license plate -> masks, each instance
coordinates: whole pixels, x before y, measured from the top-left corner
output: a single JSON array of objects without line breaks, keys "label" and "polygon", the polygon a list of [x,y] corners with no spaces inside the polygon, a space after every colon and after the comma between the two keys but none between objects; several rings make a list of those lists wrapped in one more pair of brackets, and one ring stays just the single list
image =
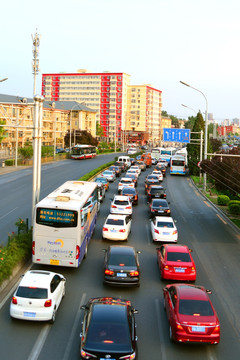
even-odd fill
[{"label": "license plate", "polygon": [[[127,274],[125,273],[117,273],[117,277],[127,277]],[[112,359],[111,358],[111,360],[112,360]]]},{"label": "license plate", "polygon": [[27,317],[35,317],[36,315],[36,313],[34,312],[24,312],[24,316]]},{"label": "license plate", "polygon": [[199,326],[192,326],[192,332],[205,332],[205,327]]},{"label": "license plate", "polygon": [[122,207],[117,208],[121,211],[123,211],[125,209]]},{"label": "license plate", "polygon": [[156,198],[159,198],[161,196],[159,195],[155,195]]},{"label": "license plate", "polygon": [[182,273],[186,272],[185,271],[185,269],[179,268],[175,268],[175,272]]},{"label": "license plate", "polygon": [[163,232],[163,235],[169,235],[171,233],[167,232]]},{"label": "license plate", "polygon": [[117,231],[118,230],[112,229],[111,228],[110,232],[116,233]]},{"label": "license plate", "polygon": [[56,260],[50,259],[50,265],[59,265],[59,260]]}]

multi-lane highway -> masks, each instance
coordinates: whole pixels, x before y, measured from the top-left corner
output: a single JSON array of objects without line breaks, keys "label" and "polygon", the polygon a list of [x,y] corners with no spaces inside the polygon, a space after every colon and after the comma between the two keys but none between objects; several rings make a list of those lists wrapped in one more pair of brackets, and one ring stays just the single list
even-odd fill
[{"label": "multi-lane highway", "polygon": [[[82,313],[80,309],[81,305],[85,304],[88,298],[98,296],[117,296],[130,299],[139,312],[136,316],[138,341],[139,360],[182,360],[206,360],[238,360],[240,352],[240,273],[239,269],[240,247],[240,233],[230,226],[220,214],[200,196],[187,178],[166,176],[163,181],[172,212],[172,216],[176,220],[179,233],[179,242],[188,245],[193,251],[193,255],[197,268],[197,279],[196,284],[203,285],[212,291],[211,299],[218,314],[221,325],[221,340],[218,346],[207,346],[174,344],[169,341],[169,327],[163,307],[162,287],[169,282],[160,281],[156,258],[156,245],[152,243],[151,239],[148,207],[143,185],[145,176],[150,170],[140,176],[138,188],[139,194],[139,205],[134,207],[132,229],[128,243],[141,251],[140,257],[141,275],[141,284],[139,288],[128,289],[105,287],[102,283],[103,248],[107,247],[111,242],[101,241],[101,231],[105,217],[109,214],[110,201],[117,189],[117,182],[112,184],[101,207],[95,232],[90,244],[87,258],[78,269],[33,266],[36,268],[42,268],[60,272],[67,278],[66,295],[58,311],[56,321],[53,325],[42,323],[10,320],[9,309],[10,297],[5,303],[1,303],[0,318],[0,348],[1,360],[10,360],[14,359],[23,360],[68,360],[79,359],[79,334],[81,330]],[[76,179],[92,167],[92,159],[82,162],[74,162],[69,165],[58,165],[53,171],[46,169],[43,174],[43,196],[68,179]],[[31,200],[26,200],[22,206],[22,210],[31,213],[30,208]],[[16,195],[19,181],[17,177],[11,184]],[[24,190],[24,179],[22,179],[19,192]],[[79,166],[79,174],[73,171],[74,166]],[[102,157],[95,160],[102,163]]]}]

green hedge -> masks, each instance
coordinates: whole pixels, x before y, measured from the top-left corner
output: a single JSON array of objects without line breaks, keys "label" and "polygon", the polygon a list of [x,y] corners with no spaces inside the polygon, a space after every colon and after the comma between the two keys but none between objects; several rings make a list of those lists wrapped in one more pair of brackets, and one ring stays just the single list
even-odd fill
[{"label": "green hedge", "polygon": [[110,162],[105,164],[93,170],[87,174],[86,174],[77,180],[83,181],[87,181],[91,178],[96,175],[101,171],[104,170],[114,164],[114,161],[112,161]]},{"label": "green hedge", "polygon": [[240,215],[240,201],[236,200],[231,200],[230,202],[229,200],[228,207],[228,208],[231,214],[236,215]]},{"label": "green hedge", "polygon": [[227,206],[230,200],[228,196],[226,195],[219,195],[217,199],[217,201],[218,205]]}]

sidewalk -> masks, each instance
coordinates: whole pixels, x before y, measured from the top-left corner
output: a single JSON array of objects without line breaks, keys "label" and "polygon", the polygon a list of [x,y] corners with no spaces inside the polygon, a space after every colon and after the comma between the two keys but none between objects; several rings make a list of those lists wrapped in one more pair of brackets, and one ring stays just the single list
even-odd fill
[{"label": "sidewalk", "polygon": [[24,169],[33,167],[31,166],[19,166],[21,165],[17,166],[19,167],[11,166],[0,167],[0,175],[8,174],[9,173]]}]

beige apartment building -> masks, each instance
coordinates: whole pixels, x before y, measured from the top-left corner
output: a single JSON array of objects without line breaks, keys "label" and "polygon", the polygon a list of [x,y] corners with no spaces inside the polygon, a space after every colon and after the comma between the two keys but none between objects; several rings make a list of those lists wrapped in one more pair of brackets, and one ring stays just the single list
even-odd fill
[{"label": "beige apartment building", "polygon": [[[96,137],[96,111],[87,107],[86,105],[73,101],[44,101],[43,104],[42,141],[42,145],[65,147],[64,138],[67,133],[71,131],[72,135],[77,130],[86,130],[90,132],[92,136]],[[1,148],[12,150],[16,148],[16,142],[19,147],[23,147],[26,142],[32,142],[33,124],[33,99],[29,98],[22,98],[14,96],[0,94],[0,120],[4,122],[4,128],[5,132],[4,137],[1,143]]]}]

